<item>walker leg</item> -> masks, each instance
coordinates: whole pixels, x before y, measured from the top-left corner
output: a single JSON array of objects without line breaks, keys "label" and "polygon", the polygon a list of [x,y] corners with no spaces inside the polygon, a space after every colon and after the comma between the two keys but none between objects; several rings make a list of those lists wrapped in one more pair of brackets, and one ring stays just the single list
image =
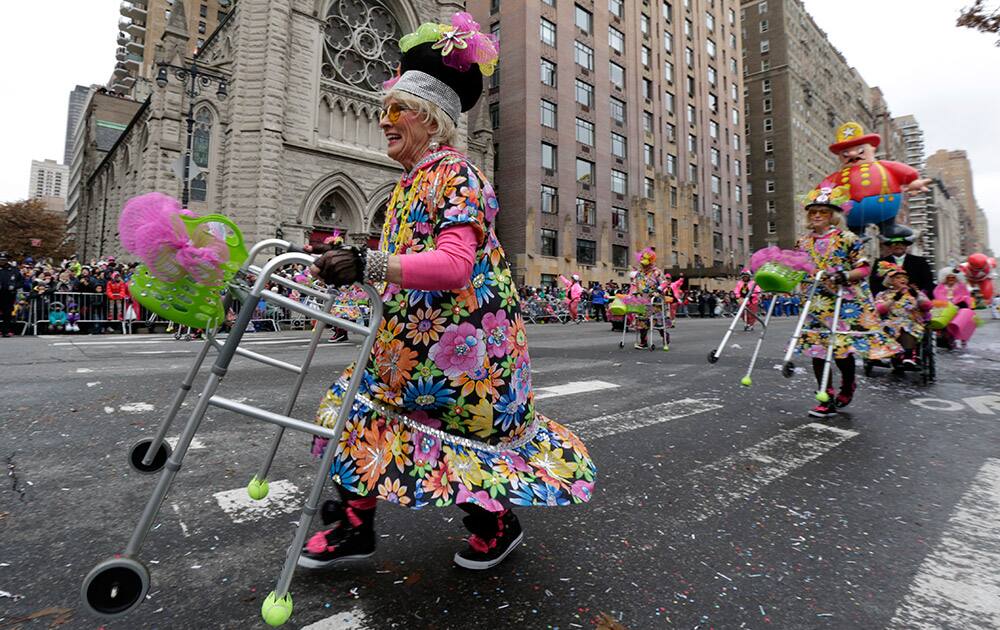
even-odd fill
[{"label": "walker leg", "polygon": [[738,310],[722,340],[716,350],[709,352],[708,359],[709,364],[717,362],[735,329],[739,322],[744,311],[748,306],[751,295],[747,295],[742,301]]},{"label": "walker leg", "polygon": [[769,303],[765,317],[762,323],[762,329],[758,339],[745,375],[741,380],[741,385],[749,387],[752,383],[751,374],[754,368],[763,342],[767,331],[769,322],[772,315],[776,300],[772,299]]},{"label": "walker leg", "polygon": [[809,291],[804,305],[799,316],[794,333],[790,340],[785,353],[782,364],[782,375],[789,379],[794,373],[794,366],[791,359],[801,335],[807,317],[816,291],[823,274],[822,270],[817,272]]},{"label": "walker leg", "polygon": [[[285,431],[284,427],[279,426],[276,431],[269,451],[257,474],[253,476],[248,485],[248,495],[255,500],[260,500],[267,496],[269,489],[267,478]],[[318,346],[324,333],[324,325],[316,325],[313,330],[311,340],[306,353],[302,367],[290,394],[283,412],[287,416],[291,416],[299,394]],[[333,305],[332,295],[324,302],[323,307],[324,312],[329,312]]]},{"label": "walker leg", "polygon": [[829,401],[829,395],[826,391],[830,381],[830,376],[832,368],[835,342],[839,320],[840,309],[842,304],[842,287],[838,289],[833,318],[828,341],[828,345],[820,387],[815,397],[819,402],[824,403]]}]

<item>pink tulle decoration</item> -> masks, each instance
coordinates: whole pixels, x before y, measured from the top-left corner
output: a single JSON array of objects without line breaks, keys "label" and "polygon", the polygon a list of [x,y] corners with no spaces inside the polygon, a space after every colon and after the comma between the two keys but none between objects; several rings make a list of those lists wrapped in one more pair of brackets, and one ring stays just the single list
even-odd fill
[{"label": "pink tulle decoration", "polygon": [[154,192],[135,197],[126,202],[119,221],[120,242],[127,251],[141,259],[149,268],[153,276],[166,282],[175,282],[188,273],[198,284],[216,284],[222,280],[221,265],[229,259],[229,251],[225,241],[212,234],[207,226],[199,226],[192,238],[180,216],[195,216],[181,207],[177,200],[161,193]]},{"label": "pink tulle decoration", "polygon": [[750,262],[750,270],[755,273],[760,267],[766,263],[772,263],[779,264],[797,271],[804,271],[811,274],[815,270],[815,266],[809,257],[808,253],[796,250],[784,250],[776,246],[769,246],[755,252],[752,256]]},{"label": "pink tulle decoration", "polygon": [[443,64],[465,73],[473,64],[489,65],[495,62],[499,55],[499,42],[495,36],[480,32],[480,26],[468,12],[457,12],[452,17],[452,25],[455,30],[455,36],[464,42],[465,47],[454,46],[442,59]]}]

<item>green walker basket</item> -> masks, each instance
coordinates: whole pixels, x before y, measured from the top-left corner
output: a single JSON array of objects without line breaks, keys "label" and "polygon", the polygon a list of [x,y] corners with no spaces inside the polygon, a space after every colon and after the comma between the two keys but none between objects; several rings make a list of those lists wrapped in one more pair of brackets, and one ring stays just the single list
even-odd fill
[{"label": "green walker basket", "polygon": [[786,266],[771,262],[766,262],[755,273],[754,280],[762,291],[770,293],[789,293],[794,292],[805,276],[805,272],[794,270]]},{"label": "green walker basket", "polygon": [[221,215],[208,215],[203,217],[180,216],[188,233],[193,239],[198,229],[205,224],[213,223],[222,224],[225,228],[225,242],[229,250],[229,259],[221,265],[222,275],[220,283],[209,286],[197,283],[187,274],[175,282],[167,282],[153,276],[146,265],[140,265],[130,280],[129,287],[132,297],[144,308],[172,322],[198,329],[212,330],[224,321],[225,315],[223,305],[222,292],[248,256],[242,235],[238,227],[226,217]]},{"label": "green walker basket", "polygon": [[641,317],[646,315],[647,311],[647,304],[641,303],[626,303],[626,313],[630,314],[634,314]]}]

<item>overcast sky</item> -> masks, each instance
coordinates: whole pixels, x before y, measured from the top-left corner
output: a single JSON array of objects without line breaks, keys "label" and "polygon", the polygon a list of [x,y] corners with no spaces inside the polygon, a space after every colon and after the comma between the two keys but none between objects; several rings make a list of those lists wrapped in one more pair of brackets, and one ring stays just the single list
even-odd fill
[{"label": "overcast sky", "polygon": [[[973,166],[976,199],[990,219],[992,247],[1000,251],[1000,114],[1000,81],[996,80],[1000,49],[993,45],[997,37],[953,26],[958,13],[970,0],[804,0],[806,7],[851,64],[855,66],[869,84],[882,89],[894,115],[913,114],[923,128],[928,155],[939,148],[967,150]],[[32,0],[28,2],[0,1],[0,58],[4,59],[1,79],[9,94],[0,101],[0,119],[4,125],[0,155],[0,202],[27,197],[31,159],[63,159],[68,94],[76,84],[106,83],[114,66],[119,0]]]}]

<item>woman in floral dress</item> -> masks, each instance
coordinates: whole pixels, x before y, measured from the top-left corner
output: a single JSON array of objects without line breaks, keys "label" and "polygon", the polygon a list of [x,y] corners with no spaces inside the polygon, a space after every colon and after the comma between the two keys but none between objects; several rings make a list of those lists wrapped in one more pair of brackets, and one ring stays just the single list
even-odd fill
[{"label": "woman in floral dress", "polygon": [[908,274],[902,266],[888,261],[880,261],[878,273],[886,279],[887,288],[879,293],[875,298],[876,309],[881,314],[886,332],[899,342],[903,349],[901,364],[913,366],[917,364],[917,344],[924,334],[926,314],[931,309],[931,301],[923,292],[910,286]]},{"label": "woman in floral dress", "polygon": [[[629,288],[629,294],[634,302],[645,304],[648,310],[654,296],[664,300],[668,299],[665,292],[669,286],[662,272],[656,265],[656,252],[651,248],[646,248],[637,255],[639,268],[633,272],[631,284]],[[645,315],[637,313],[630,313],[625,316],[631,318],[628,323],[639,332],[639,341],[634,345],[635,349],[648,349],[649,311]],[[669,351],[669,334],[666,330],[666,321],[662,330],[663,350]]]},{"label": "woman in floral dress", "polygon": [[[809,232],[798,240],[797,248],[808,253],[817,270],[824,271],[824,281],[817,288],[798,347],[799,352],[811,357],[817,382],[820,386],[829,342],[834,344],[834,361],[842,376],[840,392],[834,396],[832,381],[827,390],[830,400],[818,405],[808,413],[814,417],[835,416],[837,407],[845,407],[851,402],[856,389],[855,368],[855,355],[870,359],[888,358],[900,352],[900,346],[882,330],[880,318],[875,310],[868,283],[869,263],[862,251],[862,244],[857,235],[840,227],[845,205],[850,204],[845,189],[824,188],[811,192],[805,207]],[[842,296],[837,330],[831,342],[830,333],[838,290]]]},{"label": "woman in floral dress", "polygon": [[[324,568],[346,559],[369,556],[374,550],[373,518],[377,498],[409,508],[457,505],[467,512],[468,548],[455,554],[454,563],[469,569],[485,569],[500,563],[523,538],[520,527],[512,506],[564,506],[589,501],[596,471],[583,443],[565,427],[535,412],[527,342],[517,289],[494,227],[499,208],[493,188],[481,171],[453,146],[459,114],[471,108],[481,95],[483,74],[492,74],[497,44],[467,14],[458,13],[450,25],[426,24],[401,40],[401,74],[387,84],[380,124],[388,142],[387,154],[406,169],[391,195],[379,248],[364,255],[351,248],[335,248],[319,257],[312,271],[333,286],[361,280],[382,287],[385,312],[361,388],[339,443],[331,473],[342,499],[323,506],[323,521],[334,526],[313,536],[300,558],[300,566]],[[353,365],[331,386],[318,411],[316,422],[333,428]],[[317,438],[313,451],[319,455],[329,445]]]}]

